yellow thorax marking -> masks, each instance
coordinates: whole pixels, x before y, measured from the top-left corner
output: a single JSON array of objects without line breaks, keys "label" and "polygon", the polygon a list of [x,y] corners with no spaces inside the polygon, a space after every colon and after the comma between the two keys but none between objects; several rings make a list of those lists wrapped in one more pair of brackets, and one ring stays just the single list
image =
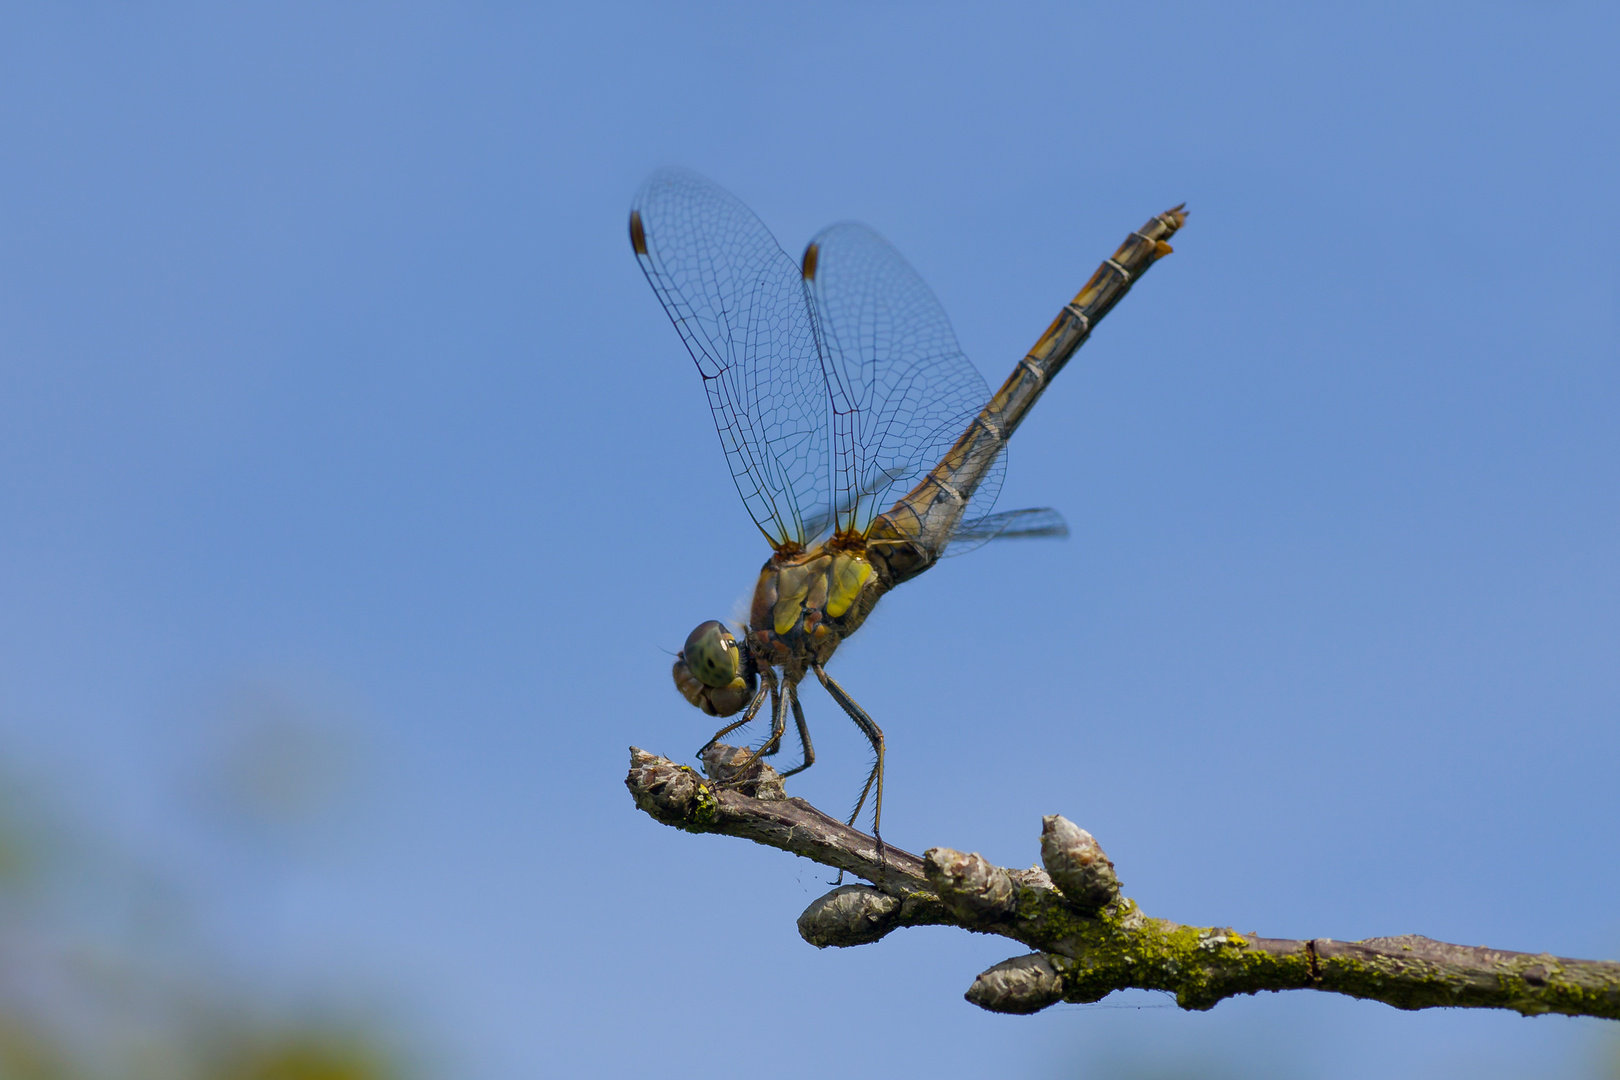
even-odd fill
[{"label": "yellow thorax marking", "polygon": [[839,554],[834,558],[831,573],[831,587],[828,594],[825,610],[827,615],[834,618],[842,616],[849,610],[872,571],[871,565],[861,556]]},{"label": "yellow thorax marking", "polygon": [[779,635],[788,633],[797,622],[805,599],[809,592],[812,581],[812,569],[814,563],[783,567],[777,574],[778,597],[772,612],[773,630]]}]

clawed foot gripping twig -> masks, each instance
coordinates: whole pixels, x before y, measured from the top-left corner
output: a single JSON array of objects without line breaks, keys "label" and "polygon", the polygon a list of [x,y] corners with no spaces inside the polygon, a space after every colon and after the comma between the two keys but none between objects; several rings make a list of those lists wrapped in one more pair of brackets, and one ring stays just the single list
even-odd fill
[{"label": "clawed foot gripping twig", "polygon": [[1224,998],[1266,990],[1315,989],[1383,1002],[1399,1008],[1466,1007],[1511,1009],[1526,1015],[1558,1013],[1620,1019],[1620,964],[1452,945],[1412,934],[1359,941],[1268,939],[1223,928],[1184,925],[1145,915],[1121,890],[1112,863],[1091,835],[1060,816],[1046,816],[1040,845],[1043,868],[1010,871],[973,854],[932,847],[920,858],[866,835],[783,792],[781,776],[761,759],[718,743],[704,754],[705,774],[633,747],[627,784],[639,807],[658,821],[690,831],[732,835],[788,851],[869,881],[837,888],[812,903],[797,920],[801,936],[816,947],[866,945],[905,925],[945,924],[1007,937],[1036,951],[997,964],[975,978],[966,999],[992,1012],[1031,1013],[1061,1001],[1091,1003],[1120,988],[1170,991],[1184,1009],[1208,1009]]}]

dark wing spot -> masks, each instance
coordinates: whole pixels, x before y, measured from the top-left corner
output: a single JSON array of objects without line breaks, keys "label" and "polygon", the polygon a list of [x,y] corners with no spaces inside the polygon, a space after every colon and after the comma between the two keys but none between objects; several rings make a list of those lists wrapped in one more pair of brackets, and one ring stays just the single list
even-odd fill
[{"label": "dark wing spot", "polygon": [[633,249],[638,256],[644,256],[648,253],[643,224],[638,210],[632,210],[629,223],[629,228]]}]

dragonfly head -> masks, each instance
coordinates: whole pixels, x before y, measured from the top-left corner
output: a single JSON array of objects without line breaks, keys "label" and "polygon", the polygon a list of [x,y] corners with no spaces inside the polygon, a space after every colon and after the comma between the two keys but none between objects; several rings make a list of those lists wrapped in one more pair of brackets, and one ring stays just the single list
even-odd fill
[{"label": "dragonfly head", "polygon": [[730,632],[719,621],[709,620],[699,625],[689,636],[673,667],[673,677],[677,688],[688,701],[709,715],[725,717],[734,714],[747,705],[755,690],[756,678],[753,664]]}]

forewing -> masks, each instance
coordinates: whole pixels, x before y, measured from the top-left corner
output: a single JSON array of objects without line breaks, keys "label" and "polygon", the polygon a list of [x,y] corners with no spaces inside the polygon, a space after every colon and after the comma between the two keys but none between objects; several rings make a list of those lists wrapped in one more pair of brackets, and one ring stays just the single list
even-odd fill
[{"label": "forewing", "polygon": [[1009,539],[1066,538],[1069,534],[1068,525],[1059,512],[1050,508],[1031,508],[992,514],[965,521],[952,535],[944,554],[948,556],[958,555],[974,549],[991,540]]},{"label": "forewing", "polygon": [[702,176],[668,168],[654,174],[638,193],[632,213],[632,241],[643,270],[697,364],[734,482],[752,518],[775,546],[809,543],[816,533],[805,526],[829,500],[829,401],[813,316],[800,270],[758,218],[739,200]]},{"label": "forewing", "polygon": [[[874,516],[917,484],[962,434],[989,398],[988,385],[962,352],[941,305],[920,277],[888,242],[864,225],[839,224],[822,231],[807,249],[803,265],[817,317],[832,408],[832,497],[821,513],[835,519],[837,528],[863,533]],[[968,503],[972,514],[983,515],[993,506],[1005,467],[1002,457]]]}]

